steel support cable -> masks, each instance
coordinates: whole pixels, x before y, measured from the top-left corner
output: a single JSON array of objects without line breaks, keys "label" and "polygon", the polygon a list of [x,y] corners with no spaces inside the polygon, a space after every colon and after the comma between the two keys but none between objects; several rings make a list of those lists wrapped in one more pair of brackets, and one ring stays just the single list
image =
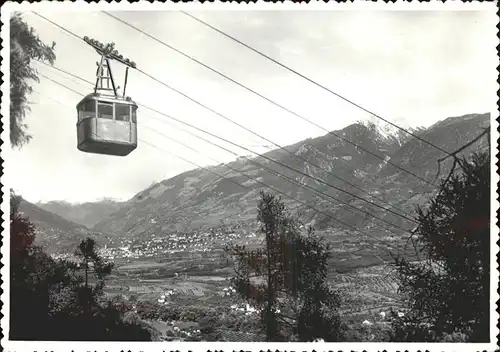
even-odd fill
[{"label": "steel support cable", "polygon": [[[342,201],[328,194],[307,185],[303,184],[266,166],[244,156],[243,158],[257,166],[264,169],[269,172],[299,187],[310,191],[316,193],[316,195],[322,199],[325,200],[324,196],[356,210],[367,215],[380,220],[388,224],[405,232],[409,232],[410,231],[398,225],[392,223],[367,211],[357,208],[350,204]],[[221,162],[207,155],[202,152],[191,147],[184,143],[153,129],[143,125],[146,128],[158,134],[202,155],[220,164]],[[230,153],[235,156],[239,156],[237,153],[215,143],[203,138],[204,137],[196,136],[200,139]],[[236,171],[252,180],[256,181],[256,179],[249,176],[237,168]],[[385,226],[377,225],[392,232]],[[349,209],[343,209],[355,214],[357,214]],[[319,192],[323,197],[317,195]],[[184,130],[186,133],[190,133],[188,131]],[[227,167],[227,164],[223,164]]]},{"label": "steel support cable", "polygon": [[[178,119],[151,108],[144,106],[146,108],[164,116],[168,116],[176,121],[186,125],[199,131],[207,134],[218,139],[220,139],[227,143],[231,144],[258,156],[286,168],[303,176],[313,179],[313,180],[331,188],[335,189],[340,192],[345,193],[366,203],[376,206],[376,207],[408,220],[416,223],[415,219],[413,219],[403,214],[394,211],[389,208],[386,208],[376,203],[359,196],[355,194],[333,185],[321,179],[291,167],[278,161],[266,156],[266,155],[257,153],[245,147],[239,145],[224,138],[217,136],[212,133],[203,130]],[[156,78],[140,70],[139,71],[153,79],[167,86],[167,84],[160,81]],[[205,107],[218,115],[225,116],[208,107]],[[190,97],[188,98],[200,105],[205,106]],[[306,163],[316,166],[313,164],[304,159]],[[274,143],[268,140],[270,143]],[[292,155],[296,155],[290,152]],[[242,127],[246,129],[243,125]]]},{"label": "steel support cable", "polygon": [[[280,162],[261,154],[259,154],[245,147],[240,147],[265,159],[278,164],[286,168],[312,179],[329,187],[337,190],[365,202],[413,222],[415,222],[415,220],[407,216],[384,207],[371,201],[333,185],[323,180],[293,168]],[[244,129],[249,131],[253,134],[259,136],[258,134],[243,126],[229,119],[223,115],[181,92],[161,81],[149,74],[139,69],[137,70],[150,78],[188,98],[197,104],[239,126]],[[267,141],[276,145],[281,149],[284,148],[266,138],[262,138]],[[317,166],[304,158],[301,158],[307,163],[313,166]],[[236,144],[225,139],[225,142],[235,145]],[[199,130],[208,134],[214,135],[197,128]],[[295,154],[287,150],[291,154],[295,156]],[[161,113],[156,110],[157,113]]]},{"label": "steel support cable", "polygon": [[[332,215],[318,209],[287,194],[282,191],[271,186],[257,179],[253,179],[258,183],[271,190],[305,206],[335,221],[336,222],[370,238],[391,248],[399,252],[399,247],[395,247],[383,240],[377,238],[343,221],[338,219]],[[198,168],[202,169],[243,188],[252,192],[252,189],[247,187],[212,170],[206,167],[200,166],[199,164],[192,162],[187,159],[165,150],[152,143],[143,140],[139,140],[142,142],[161,151],[173,156],[193,165]],[[56,84],[68,89],[76,94],[80,96],[84,96],[83,94],[63,84],[44,75],[41,76],[48,79]],[[235,172],[240,172],[226,164],[225,166]],[[243,174],[245,177],[251,178],[250,176]],[[385,247],[385,248],[390,253]]]},{"label": "steel support cable", "polygon": [[[39,61],[42,64],[48,67],[50,67],[60,72],[70,76],[88,84],[92,86],[94,85],[94,83],[72,73],[61,69],[55,66],[47,64],[47,63]],[[197,138],[205,141],[211,144],[214,142],[208,141],[202,137],[192,133],[192,132],[185,130],[184,130],[178,126],[172,125],[168,124],[173,127],[182,130],[191,135]],[[151,118],[152,118],[163,123],[167,122],[151,116]],[[151,110],[152,109],[146,106],[142,105],[141,105],[141,106]],[[413,194],[411,197],[405,200],[406,201],[407,201],[413,197],[415,196]],[[152,110],[157,113],[162,114],[162,113],[155,110]],[[252,160],[246,157],[244,157],[245,159],[250,160]],[[388,223],[392,226],[394,224],[390,223]],[[169,116],[165,116],[169,118],[171,117]],[[360,211],[362,211],[360,209],[356,208]],[[260,154],[256,154],[259,155],[260,157]]]},{"label": "steel support cable", "polygon": [[[43,74],[39,74],[43,77],[62,87],[67,89],[80,96],[85,96],[85,94],[83,94],[74,89]],[[200,168],[201,169],[206,170],[212,173],[214,173],[214,172],[205,167],[200,166],[183,158],[172,153],[167,151],[164,151],[167,153],[187,162]],[[230,180],[232,179],[228,179],[226,180],[231,181],[236,184],[248,190],[252,190],[251,189],[234,181]],[[149,145],[153,144],[143,140],[139,140]],[[215,173],[217,176],[222,177],[222,176],[216,173]],[[159,147],[154,146],[158,149]],[[98,134],[97,137],[99,137]]]},{"label": "steel support cable", "polygon": [[[66,85],[47,76],[41,73],[39,75],[62,87],[67,89],[76,94],[80,96],[84,96],[85,95],[71,88]],[[164,152],[168,153],[173,156],[180,159],[193,165],[194,164],[188,161],[188,160],[171,153],[167,151]],[[69,108],[69,106],[62,103],[49,97],[45,97],[56,103],[65,107]],[[151,145],[150,143],[141,139],[139,139],[140,141],[149,145]],[[100,139],[102,139],[99,135],[94,132],[94,135]],[[143,125],[143,126],[152,131],[155,132],[155,130]],[[206,168],[199,166],[199,168],[204,169]],[[238,183],[235,183],[239,186],[243,186]],[[41,94],[37,92],[36,93],[41,96],[43,94]],[[231,182],[233,180],[227,179]],[[92,83],[90,82],[90,84],[94,84]],[[194,165],[197,166],[199,165]],[[183,209],[178,209],[181,210]]]},{"label": "steel support cable", "polygon": [[[312,121],[293,111],[250,88],[242,84],[223,73],[187,54],[141,29],[113,15],[106,11],[101,11],[106,15],[128,26],[181,55],[189,59],[215,73],[235,84],[252,93],[274,105],[291,114],[337,137],[376,157],[382,161],[386,162],[385,158],[370,151],[360,146],[344,137],[334,133],[316,124]],[[334,174],[330,171],[320,166],[309,163],[312,165],[322,170],[352,187],[360,190],[365,193],[367,193],[367,191],[360,187]],[[264,138],[263,136],[257,135],[260,138],[279,147],[279,148],[289,152],[286,148],[278,145]],[[392,207],[394,207],[378,197],[373,197]],[[423,182],[429,182],[424,179],[420,178]],[[352,168],[348,167],[351,171],[355,170]],[[238,127],[243,128],[239,123]],[[296,157],[301,157],[291,153]],[[179,91],[175,90],[177,93],[181,93]],[[344,161],[344,165],[348,165]],[[392,165],[389,161],[388,163]]]},{"label": "steel support cable", "polygon": [[[293,156],[301,159],[305,162],[320,169],[324,170],[324,169],[289,151],[283,147],[264,137],[258,134],[244,126],[230,119],[224,115],[201,103],[182,92],[174,88],[142,70],[136,69],[137,70],[144,75],[183,96],[224,119],[229,122],[273,144],[289,153]],[[291,169],[302,174],[307,177],[312,178],[318,182],[352,196],[356,198],[399,216],[404,218],[415,223],[415,220],[408,217],[406,213],[403,214],[395,212],[388,208],[386,208],[352,193],[332,185],[318,178],[293,169]],[[75,37],[83,41],[81,37],[50,20],[34,12],[35,14]],[[367,152],[371,153],[371,152],[350,141],[349,142],[353,145]],[[387,204],[392,208],[396,208],[384,200],[380,200],[384,203]],[[266,157],[260,154],[250,151],[251,153],[256,154],[262,157]],[[267,158],[268,160],[276,163],[274,159]],[[432,184],[423,179],[421,180],[432,185]],[[376,199],[380,199],[381,198],[371,195]],[[368,193],[365,190],[361,189],[364,193]],[[402,169],[404,172],[410,172],[406,170]],[[290,169],[290,167],[286,166],[285,167]]]},{"label": "steel support cable", "polygon": [[[38,60],[33,60],[40,63],[48,67],[50,67],[60,72],[70,76],[88,84],[94,86],[94,82],[89,81],[83,78],[72,73],[61,69],[57,67]],[[184,131],[187,133],[194,136],[194,137],[207,141],[207,140],[200,136],[196,135],[189,131],[185,130]],[[403,202],[407,202],[410,199],[416,196],[415,194],[405,199],[404,198]],[[169,125],[172,126],[177,129],[184,130],[183,129],[179,127],[174,125]],[[158,119],[154,117],[150,117],[164,123],[165,121]],[[249,160],[251,160],[246,157],[244,157],[245,159]],[[144,107],[148,109],[148,107],[144,106],[142,107]],[[362,211],[360,209],[356,208],[360,211]],[[409,232],[406,229],[405,232]],[[211,143],[213,142],[208,142]]]},{"label": "steel support cable", "polygon": [[245,43],[219,29],[196,17],[184,11],[179,11],[202,24],[212,29],[222,35],[234,41],[267,59],[304,79],[322,89],[330,93],[369,114],[395,127],[413,137],[448,155],[451,153],[428,141],[400,126],[386,119],[339,94],[289,67]]},{"label": "steel support cable", "polygon": [[[245,156],[242,157],[257,166],[266,170],[274,175],[284,179],[289,182],[302,188],[316,193],[317,197],[318,193],[333,200],[374,218],[382,221],[391,226],[407,232],[410,231],[398,225],[392,223],[367,211],[358,208],[352,205],[314,188],[303,184],[266,166],[255,161]],[[235,156],[240,157],[237,153],[193,133],[174,125],[170,124],[168,125],[191,135],[205,142],[213,145]],[[211,159],[217,163],[221,162],[187,145],[186,144],[166,135],[147,126],[143,125],[142,126],[155,133],[167,138]],[[94,84],[76,75],[71,74],[71,76],[82,80],[90,85]],[[76,93],[81,95],[82,94],[72,89],[61,84],[64,87],[71,90]],[[146,116],[162,122],[164,121],[151,116]],[[247,177],[247,175],[238,170],[238,172]],[[391,231],[385,226],[381,226],[385,229]],[[350,209],[343,209],[349,211],[354,214]],[[327,199],[320,197],[325,201]],[[51,78],[47,78],[54,82]],[[242,147],[236,144],[237,147]],[[382,225],[378,224],[376,225],[380,226]],[[256,180],[252,178],[252,180]]]},{"label": "steel support cable", "polygon": [[[208,135],[244,150],[272,162],[301,175],[312,179],[318,182],[345,193],[384,210],[392,213],[395,215],[403,218],[414,223],[418,223],[414,219],[393,211],[342,189],[332,185],[322,180],[275,160],[264,155],[255,152],[250,149],[212,133],[204,130],[172,116],[164,113],[158,110],[139,103],[138,105],[149,110],[161,115]],[[362,210],[353,206],[352,205],[334,198],[343,204],[353,207],[359,211],[364,212],[387,223],[392,226],[397,227],[407,232],[408,230],[385,220],[370,213]],[[72,76],[90,84],[94,84],[93,83],[73,74],[67,73]],[[62,72],[66,72],[64,70],[45,64],[46,65],[54,68]],[[332,196],[326,194],[329,198],[333,198]],[[313,188],[317,192],[323,193],[322,192]],[[199,136],[194,135],[195,137],[200,138]],[[214,142],[208,142],[212,144]]]},{"label": "steel support cable", "polygon": [[[398,128],[403,130],[418,139],[428,144],[433,144],[418,136],[411,133],[390,122],[354,103],[343,97],[338,95],[342,99],[375,116]],[[287,67],[273,59],[269,57],[267,58],[285,68],[297,74],[303,78],[313,83],[330,92],[335,95],[337,95],[336,93],[331,91],[327,88],[322,86],[297,72]],[[69,34],[81,40],[82,38],[77,35],[54,22],[42,16],[35,12],[34,13],[40,17],[56,26],[64,31]],[[401,170],[419,178],[426,183],[435,186],[434,184],[408,171],[389,161],[388,163],[393,165]],[[239,43],[258,53],[266,57],[266,55],[261,53],[254,49],[241,42]],[[433,145],[435,147],[448,154],[450,154],[444,150],[443,150],[438,147]],[[201,22],[204,21],[199,20],[188,14],[188,15]],[[346,140],[347,143],[354,144],[350,141]],[[230,37],[224,33],[221,32],[221,34]],[[365,150],[367,152],[371,154],[373,152]],[[390,211],[389,209],[383,208],[384,210]],[[334,133],[326,130],[330,134]],[[336,136],[342,139],[344,137]],[[413,195],[407,199],[407,200],[413,197]],[[231,37],[234,41],[236,39]],[[317,127],[322,128],[321,125]],[[362,146],[358,148],[363,149]],[[216,28],[212,28],[218,31]],[[167,87],[172,89],[171,87],[167,86]],[[413,219],[412,221],[416,223]],[[181,94],[183,93],[177,92]],[[391,205],[391,207],[395,207]]]},{"label": "steel support cable", "polygon": [[[316,208],[289,195],[288,194],[262,182],[263,181],[255,180],[260,184],[261,184],[266,188],[273,190],[273,191],[305,206],[325,216],[342,225],[352,229],[352,230],[368,237],[385,245],[389,248],[391,248],[399,252],[400,248],[394,247],[390,244],[367,233],[353,226],[338,219],[332,215],[324,212]],[[199,168],[210,172],[223,179],[227,180],[251,191],[252,190],[245,186],[237,182],[227,178],[207,168],[200,166],[197,164],[181,157],[173,153],[165,151],[165,150],[153,144],[146,141],[141,141],[163,152],[167,152],[169,154],[179,158]],[[392,253],[386,248],[384,248],[390,253]]]},{"label": "steel support cable", "polygon": [[[283,68],[295,74],[322,89],[328,92],[354,106],[387,123],[393,126],[422,142],[446,154],[448,158],[453,154],[429,141],[428,141],[406,129],[390,121],[352,101],[304,75],[267,55],[236,38],[230,35],[210,24],[182,10],[181,12],[202,24],[208,27],[222,35],[232,40]],[[334,133],[311,121],[312,124],[321,129],[335,135]],[[418,176],[418,178],[435,187],[435,183],[424,180]],[[388,163],[405,171],[405,170],[396,165],[388,160]],[[413,195],[404,201],[407,201],[416,195]],[[460,163],[458,167],[461,167]],[[409,173],[414,175],[413,173]]]},{"label": "steel support cable", "polygon": [[[87,80],[70,72],[61,69],[55,66],[47,64],[47,63],[40,61],[39,62],[48,67],[50,67],[58,71],[77,79],[88,84],[92,86],[94,85],[94,83]],[[184,130],[178,126],[172,125],[168,125],[181,130],[195,137],[211,144],[215,144],[213,142],[206,140],[206,139],[191,132],[186,130]],[[151,116],[151,118],[152,118],[163,123],[167,122]],[[152,109],[146,106],[142,105],[140,105],[143,107],[150,110]],[[155,112],[164,115],[163,113],[160,112],[156,110],[152,110]],[[387,222],[392,226],[394,226],[394,224]],[[245,159],[250,160],[252,160],[246,157],[244,157]],[[362,211],[361,209],[355,208],[356,209],[360,211]],[[406,200],[406,201],[411,198],[413,197],[413,196],[407,199]],[[165,115],[165,116],[169,118],[171,117]],[[342,204],[346,204],[344,203],[342,202]],[[256,154],[259,155],[260,157],[260,154]],[[219,148],[221,148],[220,145]],[[407,232],[407,230],[404,231]]]},{"label": "steel support cable", "polygon": [[78,95],[82,96],[84,94],[82,94],[76,90],[70,87],[47,76],[41,73],[38,74],[43,77],[49,80],[58,85],[69,90]]},{"label": "steel support cable", "polygon": [[[228,80],[291,114],[303,120],[312,124],[316,127],[321,129],[338,138],[376,157],[382,161],[394,166],[403,171],[408,173],[426,183],[433,185],[432,183],[390,161],[388,161],[383,157],[367,149],[362,147],[346,138],[340,135],[330,131],[318,125],[312,121],[272,100],[250,88],[229,77],[223,73],[207,65],[193,57],[179,50],[167,43],[161,40],[139,28],[105,11],[101,12],[132,28],[148,37],[204,67]],[[360,190],[364,193],[368,193],[366,190],[336,175],[330,171],[319,165],[314,164],[306,160],[306,159],[291,152],[284,147],[277,144],[226,117],[210,109],[208,109],[212,112],[241,128],[272,144],[296,157],[329,174],[354,188]],[[185,94],[170,86],[166,87],[193,101],[195,101]],[[371,196],[383,203],[389,205],[390,208],[397,208],[379,197]],[[349,167],[350,171],[355,171]],[[140,70],[141,73],[148,75]],[[206,109],[208,107],[201,105]],[[406,216],[407,214],[403,211]]]}]

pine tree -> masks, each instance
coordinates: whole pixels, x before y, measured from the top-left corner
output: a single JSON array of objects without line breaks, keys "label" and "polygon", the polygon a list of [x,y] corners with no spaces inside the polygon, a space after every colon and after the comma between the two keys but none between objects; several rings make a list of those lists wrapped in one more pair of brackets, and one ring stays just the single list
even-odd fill
[{"label": "pine tree", "polygon": [[44,252],[40,247],[35,245],[36,229],[33,223],[19,211],[19,206],[23,200],[11,190],[10,238],[11,242],[10,249],[10,311],[9,320],[10,324],[9,339],[31,340],[44,339],[45,330],[42,328],[50,325],[50,315],[55,301],[54,294],[59,290],[63,290],[73,284],[72,280],[67,274],[67,266],[63,263],[58,263]]},{"label": "pine tree", "polygon": [[[80,259],[76,266],[83,271],[84,275],[83,284],[78,291],[78,298],[82,303],[87,313],[89,313],[93,305],[97,304],[97,300],[102,295],[102,291],[105,285],[105,278],[110,274],[113,267],[113,263],[105,261],[103,257],[99,255],[97,246],[95,240],[91,238],[87,238],[80,242],[75,252],[75,256]],[[89,273],[93,273],[97,281],[95,285],[89,285]]]},{"label": "pine tree", "polygon": [[264,247],[248,251],[244,246],[235,245],[226,247],[226,252],[237,259],[235,270],[235,276],[232,280],[238,291],[243,298],[249,300],[260,309],[261,317],[265,331],[267,341],[280,341],[278,326],[278,317],[280,294],[284,288],[284,273],[283,268],[286,263],[283,260],[283,253],[278,250],[287,244],[286,237],[293,236],[294,226],[285,212],[284,205],[276,198],[268,194],[261,193],[261,199],[258,206],[258,220],[260,224],[260,230],[264,235]]},{"label": "pine tree", "polygon": [[[9,338],[13,340],[91,340],[126,341],[130,340],[147,341],[151,339],[151,332],[144,325],[123,321],[123,308],[103,299],[104,278],[109,274],[112,268],[111,263],[106,263],[96,252],[95,241],[83,241],[77,251],[84,265],[84,278],[80,275],[77,266],[71,262],[53,259],[35,244],[36,229],[33,223],[18,210],[22,199],[11,190],[10,239],[10,285]],[[21,14],[15,12],[10,21],[10,140],[13,147],[20,148],[31,139],[23,120],[29,110],[28,96],[33,92],[32,83],[39,81],[37,69],[33,66],[33,60],[54,64],[55,58],[54,43],[50,46],[43,43],[35,32],[23,19]],[[91,263],[98,281],[96,285],[90,286],[88,280]]]},{"label": "pine tree", "polygon": [[235,260],[235,275],[232,280],[239,294],[245,299],[251,302],[260,310],[262,327],[265,332],[267,341],[283,341],[295,339],[310,341],[318,336],[330,341],[340,339],[340,321],[337,310],[340,303],[337,293],[330,289],[326,282],[328,254],[328,248],[310,230],[306,236],[301,234],[300,223],[287,212],[281,198],[261,192],[261,199],[258,205],[258,214],[257,219],[260,224],[260,231],[265,237],[261,248],[251,249],[238,245],[228,245],[225,252]]},{"label": "pine tree", "polygon": [[474,154],[470,160],[461,159],[462,172],[453,174],[448,181],[443,181],[437,194],[427,210],[417,209],[419,221],[417,240],[421,248],[422,260],[414,263],[399,257],[397,264],[400,282],[400,289],[406,300],[409,311],[403,318],[394,320],[395,333],[392,339],[402,341],[437,341],[448,340],[454,336],[465,336],[469,342],[489,342],[490,279],[490,154]]},{"label": "pine tree", "polygon": [[312,228],[309,228],[306,236],[299,236],[296,241],[296,252],[297,256],[296,265],[296,271],[298,279],[297,294],[295,295],[298,308],[297,313],[297,321],[295,331],[300,341],[312,341],[319,338],[329,342],[342,341],[344,337],[341,325],[341,321],[338,310],[341,304],[340,294],[328,285],[328,262],[331,256],[330,248],[323,239],[316,236]]},{"label": "pine tree", "polygon": [[[11,219],[10,226],[11,246],[10,269],[10,286],[9,339],[16,340],[91,340],[125,341],[129,340],[150,341],[151,333],[147,327],[140,324],[126,322],[123,318],[127,308],[120,302],[107,301],[103,296],[104,278],[111,273],[112,264],[105,261],[98,254],[95,242],[89,239],[82,241],[77,250],[80,261],[80,268],[75,263],[62,260],[54,260],[35,244],[36,228],[28,219],[19,212],[19,205],[22,199],[11,192]],[[91,285],[88,278],[94,273],[97,279],[96,284]]]}]

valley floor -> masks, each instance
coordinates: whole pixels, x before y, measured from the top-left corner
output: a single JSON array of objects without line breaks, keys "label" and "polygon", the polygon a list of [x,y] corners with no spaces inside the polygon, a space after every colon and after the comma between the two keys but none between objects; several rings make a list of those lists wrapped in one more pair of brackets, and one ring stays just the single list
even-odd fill
[{"label": "valley floor", "polygon": [[[223,311],[227,313],[226,326],[221,331],[224,341],[257,341],[263,337],[257,334],[243,335],[237,333],[244,321],[257,319],[257,315],[245,302],[240,299],[230,285],[229,278],[233,270],[220,260],[220,253],[212,252],[210,257],[198,258],[188,253],[171,258],[167,258],[127,260],[117,264],[114,274],[107,284],[106,293],[111,296],[121,295],[135,303],[136,309],[142,310],[139,314],[158,331],[160,339],[164,340],[193,338],[199,329],[200,316],[196,316],[198,310],[218,312]],[[397,296],[397,287],[392,269],[383,264],[369,267],[355,269],[342,273],[332,273],[330,277],[331,284],[342,292],[343,301],[341,313],[343,319],[357,325],[365,321],[382,324],[384,320],[379,314],[398,307]],[[186,313],[182,316],[169,318],[153,312],[167,311],[173,308],[185,312],[193,311],[192,316]],[[144,313],[144,309],[150,309],[151,313]]]}]

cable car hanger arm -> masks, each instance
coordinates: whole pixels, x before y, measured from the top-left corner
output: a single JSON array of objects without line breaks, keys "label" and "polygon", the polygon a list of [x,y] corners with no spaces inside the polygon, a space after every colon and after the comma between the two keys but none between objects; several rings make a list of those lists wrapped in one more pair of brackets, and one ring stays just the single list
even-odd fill
[{"label": "cable car hanger arm", "polygon": [[98,41],[85,36],[83,39],[86,43],[93,47],[97,52],[99,54],[104,56],[109,59],[113,59],[120,62],[128,67],[135,69],[137,68],[136,63],[124,57],[114,48],[115,44],[113,43],[109,43],[105,45]]},{"label": "cable car hanger arm", "polygon": [[[125,94],[128,78],[129,68],[136,68],[135,62],[131,61],[127,58],[125,58],[114,48],[116,44],[112,43],[104,44],[98,41],[85,36],[83,39],[86,43],[93,47],[101,57],[100,62],[97,62],[96,82],[94,90],[95,95],[100,90],[109,91],[113,91],[115,97],[118,98],[118,91],[120,87],[115,85],[114,79],[111,68],[110,60],[116,60],[123,63],[126,67],[124,87],[122,97],[126,98]],[[103,81],[106,80],[106,87],[104,87]],[[111,82],[111,88],[109,85]]]}]

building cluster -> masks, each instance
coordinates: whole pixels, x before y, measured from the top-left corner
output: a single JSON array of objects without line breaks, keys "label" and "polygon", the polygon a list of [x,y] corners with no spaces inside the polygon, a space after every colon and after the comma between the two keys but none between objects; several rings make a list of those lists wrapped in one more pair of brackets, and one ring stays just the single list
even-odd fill
[{"label": "building cluster", "polygon": [[235,294],[236,293],[236,289],[231,286],[227,287],[225,287],[220,294],[223,296],[231,296]]},{"label": "building cluster", "polygon": [[159,304],[168,304],[169,300],[168,299],[176,294],[176,291],[174,290],[168,290],[164,292],[157,301],[158,301]]},{"label": "building cluster", "polygon": [[257,308],[251,306],[247,303],[243,304],[237,304],[231,305],[231,309],[235,311],[243,313],[248,316],[249,315],[255,314],[260,312],[260,310],[256,309]]},{"label": "building cluster", "polygon": [[166,254],[171,254],[179,252],[209,252],[215,249],[221,248],[225,245],[231,242],[235,242],[248,245],[255,242],[257,236],[253,233],[248,235],[244,234],[210,231],[208,232],[195,231],[188,233],[177,233],[167,234],[161,237],[155,234],[147,235],[139,240],[124,239],[118,246],[106,246],[101,249],[101,254],[105,257],[111,260],[122,259],[135,259],[162,256]]}]

